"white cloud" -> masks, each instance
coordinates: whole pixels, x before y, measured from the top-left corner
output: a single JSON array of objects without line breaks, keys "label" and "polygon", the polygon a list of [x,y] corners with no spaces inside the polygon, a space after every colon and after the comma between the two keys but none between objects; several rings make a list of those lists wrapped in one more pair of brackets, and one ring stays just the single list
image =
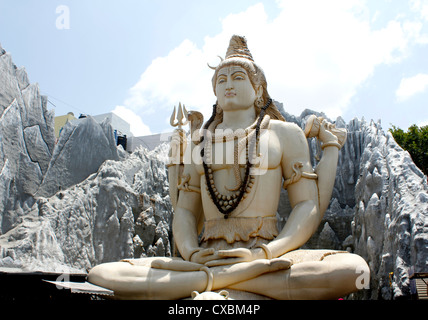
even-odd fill
[{"label": "white cloud", "polygon": [[412,0],[411,2],[412,8],[415,12],[419,12],[420,15],[422,19],[428,20],[428,1],[426,0]]},{"label": "white cloud", "polygon": [[139,116],[133,111],[123,106],[116,106],[116,107],[112,112],[114,113],[130,124],[130,129],[131,133],[135,136],[141,136],[150,135],[151,133],[149,126],[146,125],[142,120],[140,116]]},{"label": "white cloud", "polygon": [[421,29],[419,24],[408,21],[391,20],[381,29],[372,30],[364,0],[345,1],[339,0],[326,1],[310,0],[300,1],[278,1],[279,15],[273,20],[269,20],[262,4],[257,4],[238,14],[232,14],[221,20],[222,30],[218,35],[204,38],[204,44],[201,49],[189,40],[185,40],[166,56],[155,59],[143,73],[137,83],[130,90],[130,95],[123,105],[138,114],[160,114],[159,119],[163,122],[178,102],[185,103],[187,108],[202,111],[206,117],[210,115],[212,105],[216,100],[211,87],[212,70],[207,67],[207,62],[216,65],[216,55],[224,56],[231,34],[241,34],[247,37],[249,47],[256,61],[264,70],[267,76],[269,93],[276,100],[284,103],[285,110],[296,115],[306,108],[325,111],[330,118],[341,115],[361,84],[371,76],[376,66],[400,62],[406,56],[409,43],[417,38]]},{"label": "white cloud", "polygon": [[423,27],[423,23],[428,21],[428,0],[411,0],[410,3],[410,8],[415,14],[419,16],[420,20],[418,21],[411,22],[413,28],[417,29],[419,30],[416,30],[418,34],[417,35],[416,42],[420,44],[428,44],[428,33],[424,33],[422,29]]},{"label": "white cloud", "polygon": [[[184,40],[178,47],[173,50],[165,57],[161,57],[154,60],[141,76],[139,80],[130,90],[130,96],[125,102],[125,106],[142,114],[147,114],[158,113],[161,111],[172,112],[173,106],[182,101],[186,106],[201,107],[207,102],[207,97],[212,97],[213,93],[209,84],[210,82],[211,72],[207,65],[207,59],[203,52],[199,49],[190,40]],[[211,105],[216,101],[212,98]]]},{"label": "white cloud", "polygon": [[420,73],[412,77],[402,79],[398,88],[396,91],[396,97],[399,102],[406,100],[415,95],[423,92],[428,89],[428,74],[424,74]]}]

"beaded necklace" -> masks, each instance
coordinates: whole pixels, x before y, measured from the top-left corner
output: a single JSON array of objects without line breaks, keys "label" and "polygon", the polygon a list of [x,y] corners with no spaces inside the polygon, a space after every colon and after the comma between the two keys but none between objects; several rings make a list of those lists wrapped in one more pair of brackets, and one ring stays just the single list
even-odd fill
[{"label": "beaded necklace", "polygon": [[[260,130],[263,122],[263,127],[267,127],[268,121],[263,121],[267,108],[272,104],[272,99],[269,99],[265,106],[262,107],[255,126],[253,125],[246,130],[247,134],[247,139],[243,139],[246,143],[246,159],[244,180],[240,179],[240,172],[235,170],[235,177],[239,175],[238,186],[228,191],[233,191],[231,195],[224,195],[219,192],[215,186],[214,177],[214,173],[211,167],[211,164],[207,163],[207,158],[211,157],[211,149],[205,154],[205,145],[201,150],[202,163],[203,165],[206,181],[206,187],[210,197],[219,211],[224,215],[224,219],[227,219],[232,212],[236,209],[239,204],[247,195],[250,192],[255,180],[255,176],[250,174],[250,170],[254,164],[254,161],[250,161],[249,155],[255,155],[259,143],[260,135]],[[210,126],[214,119],[216,105],[214,105],[214,110],[213,115],[209,120],[205,126],[206,130]],[[234,165],[239,169],[239,165],[237,161],[237,149],[235,149]],[[250,134],[247,132],[252,129],[255,134],[255,139],[250,139]],[[202,140],[208,141],[205,130]],[[213,139],[218,142],[218,137]],[[211,141],[207,144],[211,146]],[[221,140],[225,141],[224,136]]]}]

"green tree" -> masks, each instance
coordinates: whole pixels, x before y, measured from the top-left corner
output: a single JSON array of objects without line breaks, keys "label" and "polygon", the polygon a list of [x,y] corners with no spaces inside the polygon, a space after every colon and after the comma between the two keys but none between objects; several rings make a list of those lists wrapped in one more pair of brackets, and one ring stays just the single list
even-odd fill
[{"label": "green tree", "polygon": [[401,129],[393,125],[392,124],[392,128],[389,129],[397,143],[404,149],[408,151],[412,158],[415,164],[423,171],[425,175],[428,175],[428,125],[420,127],[413,125],[409,127],[407,132],[405,132]]}]

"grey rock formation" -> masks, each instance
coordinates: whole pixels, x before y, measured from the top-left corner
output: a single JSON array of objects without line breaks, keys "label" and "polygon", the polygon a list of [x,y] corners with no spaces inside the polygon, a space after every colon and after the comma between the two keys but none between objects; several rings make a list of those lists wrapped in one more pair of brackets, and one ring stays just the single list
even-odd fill
[{"label": "grey rock formation", "polygon": [[[404,151],[395,141],[390,133],[385,134],[381,129],[379,124],[372,124],[364,128],[364,150],[360,164],[360,176],[356,184],[355,191],[356,200],[355,215],[352,224],[355,251],[366,259],[371,269],[371,289],[363,298],[382,299],[388,299],[410,296],[409,268],[414,268],[414,272],[426,272],[428,268],[428,193],[427,178],[413,162],[408,152]],[[391,286],[389,285],[391,272]]]},{"label": "grey rock formation", "polygon": [[47,97],[40,95],[38,84],[30,84],[25,68],[17,68],[12,61],[11,56],[0,47],[0,202],[0,234],[4,233],[18,224],[35,202],[38,195],[46,197],[54,194],[61,188],[67,188],[83,180],[96,171],[103,162],[108,159],[118,160],[120,155],[115,143],[111,126],[106,121],[98,125],[90,116],[74,125],[69,123],[64,129],[57,144],[55,144],[54,125],[54,112],[47,109]]},{"label": "grey rock formation", "polygon": [[[145,184],[138,169],[149,172],[154,170],[143,166],[152,164],[146,155],[141,154],[145,164],[135,169],[133,164],[125,163],[126,168],[112,168],[106,160],[111,160],[119,166],[121,160],[125,160],[127,154],[121,149],[116,147],[111,126],[107,121],[99,124],[89,117],[74,124],[68,123],[56,145],[54,134],[54,113],[46,109],[47,97],[41,96],[37,84],[30,84],[25,68],[16,68],[9,54],[0,47],[0,228],[0,267],[19,267],[28,270],[43,270],[50,271],[74,268],[81,270],[101,261],[132,255],[133,249],[134,212],[132,208],[138,208],[138,193],[126,183],[139,183],[137,190],[144,192]],[[150,184],[149,193],[164,180],[157,176],[157,182]],[[169,243],[158,244],[168,255]],[[93,174],[97,172],[104,178],[100,181]],[[161,205],[156,204],[155,209],[164,209]],[[104,162],[103,170],[97,171]],[[83,181],[82,188],[77,187]],[[158,234],[165,234],[161,229]]]},{"label": "grey rock formation", "polygon": [[131,155],[120,161],[108,160],[101,165],[98,171],[79,183],[48,198],[39,197],[21,223],[0,237],[0,266],[17,267],[27,270],[61,271],[83,271],[100,263],[135,257],[161,255],[171,256],[170,231],[172,208],[170,204],[165,164],[168,148],[164,143],[152,152],[139,148]]},{"label": "grey rock formation", "polygon": [[116,160],[120,158],[116,147],[112,130],[107,120],[100,124],[89,116],[74,124],[68,122],[62,131],[58,142],[51,157],[42,182],[36,194],[38,196],[51,196],[59,190],[65,189],[82,181],[91,174],[97,171],[100,165],[107,159]]},{"label": "grey rock formation", "polygon": [[47,98],[40,96],[37,84],[30,85],[24,68],[17,68],[13,63],[10,55],[0,47],[0,169],[0,233],[4,233],[18,223],[27,210],[34,202],[33,196],[39,187],[54,147],[53,112],[47,110],[46,106]]}]

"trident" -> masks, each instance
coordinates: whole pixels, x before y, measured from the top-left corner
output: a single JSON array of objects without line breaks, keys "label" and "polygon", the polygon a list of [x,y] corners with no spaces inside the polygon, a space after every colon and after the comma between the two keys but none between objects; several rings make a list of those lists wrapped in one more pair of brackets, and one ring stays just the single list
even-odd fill
[{"label": "trident", "polygon": [[[178,186],[180,185],[184,167],[183,160],[183,156],[187,145],[186,134],[182,127],[188,124],[189,120],[187,111],[184,104],[180,102],[177,110],[175,106],[170,119],[170,123],[172,127],[176,127],[170,145],[170,153],[169,151],[170,161],[168,165],[167,164],[168,170],[169,190],[172,206],[175,211],[178,200],[179,192]],[[175,241],[173,243],[173,255],[177,256]]]},{"label": "trident", "polygon": [[[185,125],[189,122],[188,119],[188,113],[186,109],[184,103],[182,107],[181,102],[180,101],[178,109],[177,118],[176,117],[176,108],[174,105],[174,109],[170,119],[170,123],[172,127],[178,127],[178,129],[182,129],[180,128]],[[183,119],[184,117],[185,121],[183,123]]]},{"label": "trident", "polygon": [[187,145],[185,129],[181,128],[189,123],[188,113],[184,105],[180,102],[178,107],[178,111],[174,105],[174,109],[170,119],[170,123],[172,127],[176,127],[170,144],[170,161],[168,165],[168,174],[171,200],[174,210],[178,200],[178,186],[180,183],[184,165],[183,160],[184,153]]}]

